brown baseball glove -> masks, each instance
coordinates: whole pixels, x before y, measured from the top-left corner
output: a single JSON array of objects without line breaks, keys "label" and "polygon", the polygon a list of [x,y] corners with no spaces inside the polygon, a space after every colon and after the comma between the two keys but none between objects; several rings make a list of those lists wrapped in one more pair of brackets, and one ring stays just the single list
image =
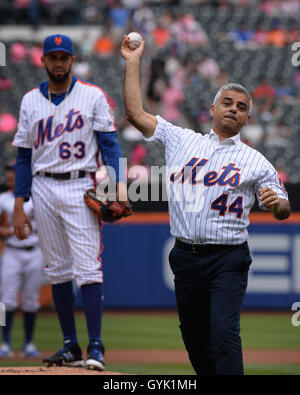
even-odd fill
[{"label": "brown baseball glove", "polygon": [[133,214],[133,212],[130,203],[126,204],[122,202],[118,201],[113,201],[107,200],[107,196],[102,196],[97,194],[95,189],[88,189],[84,195],[84,199],[87,205],[98,219],[111,223]]}]

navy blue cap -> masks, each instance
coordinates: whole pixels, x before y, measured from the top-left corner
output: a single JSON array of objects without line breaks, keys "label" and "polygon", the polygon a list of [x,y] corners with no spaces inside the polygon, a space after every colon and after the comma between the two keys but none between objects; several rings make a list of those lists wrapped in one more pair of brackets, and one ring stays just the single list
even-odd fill
[{"label": "navy blue cap", "polygon": [[45,55],[50,52],[59,51],[63,51],[73,55],[73,48],[71,39],[67,36],[59,34],[55,34],[55,35],[48,36],[44,41],[43,54]]}]

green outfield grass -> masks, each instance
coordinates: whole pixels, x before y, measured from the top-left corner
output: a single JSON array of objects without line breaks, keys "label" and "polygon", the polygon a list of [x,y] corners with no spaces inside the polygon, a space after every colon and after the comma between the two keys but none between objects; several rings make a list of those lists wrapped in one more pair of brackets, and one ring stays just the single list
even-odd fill
[{"label": "green outfield grass", "polygon": [[300,327],[294,327],[291,322],[292,314],[260,313],[255,314],[253,313],[246,313],[242,315],[241,322],[241,335],[243,342],[243,347],[247,349],[256,349],[260,348],[265,349],[300,349]]},{"label": "green outfield grass", "polygon": [[[116,314],[105,312],[103,319],[103,337],[107,349],[184,349],[178,325],[178,319],[176,313],[172,314],[155,313],[139,314],[132,312]],[[291,314],[251,313],[244,313],[241,320],[241,333],[244,349],[300,349],[300,327],[293,327],[291,323]],[[55,314],[42,314],[38,316],[36,327],[35,343],[40,350],[56,350],[61,347],[62,341],[59,325]],[[189,364],[127,364],[109,364],[106,369],[125,373],[140,374],[194,374]],[[256,364],[248,364],[245,368],[245,374],[300,374],[300,364],[270,364],[266,365]],[[22,316],[17,314],[14,321],[12,340],[13,347],[17,352],[22,347],[23,337]],[[84,350],[88,342],[86,331],[86,326],[83,314],[77,314],[76,321],[79,342]],[[24,362],[16,361],[0,361],[0,366],[16,366],[24,365]],[[28,361],[28,365],[40,365],[35,361]]]},{"label": "green outfield grass", "polygon": [[[178,319],[176,313],[172,314],[168,313],[151,314],[141,315],[143,314],[129,313],[113,314],[109,312],[104,314],[103,321],[103,336],[107,348],[114,349],[181,349],[183,345],[180,333]],[[268,349],[300,349],[300,327],[295,327],[291,325],[291,314],[251,313],[244,313],[241,319],[241,335],[243,342],[243,347],[247,349],[257,349],[261,348]],[[54,350],[61,347],[61,333],[57,319],[55,314],[41,314],[37,318],[35,342],[39,348],[49,350]],[[12,335],[13,345],[16,349],[20,349],[23,341],[22,316],[18,314],[15,318]],[[87,344],[88,340],[86,333],[86,326],[83,314],[77,314],[76,321],[79,343],[83,345]]]}]

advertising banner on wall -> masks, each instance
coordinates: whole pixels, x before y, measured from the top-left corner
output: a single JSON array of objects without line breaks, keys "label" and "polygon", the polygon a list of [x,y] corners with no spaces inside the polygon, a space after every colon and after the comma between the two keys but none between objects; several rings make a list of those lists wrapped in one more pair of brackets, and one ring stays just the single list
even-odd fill
[{"label": "advertising banner on wall", "polygon": [[[103,229],[103,261],[105,304],[106,308],[171,308],[176,306],[174,292],[173,275],[169,267],[168,260],[169,253],[174,244],[174,239],[170,234],[167,215],[163,213],[148,213],[135,216],[121,224],[105,225]],[[300,301],[300,220],[293,218],[284,222],[275,221],[267,214],[253,214],[249,228],[249,244],[253,261],[250,267],[247,293],[244,304],[245,308],[258,309],[290,309],[294,302]]]}]

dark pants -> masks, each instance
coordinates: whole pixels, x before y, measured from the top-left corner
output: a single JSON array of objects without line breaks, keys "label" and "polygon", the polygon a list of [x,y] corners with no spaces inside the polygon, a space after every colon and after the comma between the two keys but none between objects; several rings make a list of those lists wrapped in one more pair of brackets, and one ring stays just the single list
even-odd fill
[{"label": "dark pants", "polygon": [[175,291],[181,331],[183,340],[193,367],[197,374],[212,375],[244,375],[240,331],[240,314],[247,285],[249,267],[252,261],[247,243],[236,246],[203,246],[196,254],[175,245],[169,256],[170,265],[175,277]]}]

